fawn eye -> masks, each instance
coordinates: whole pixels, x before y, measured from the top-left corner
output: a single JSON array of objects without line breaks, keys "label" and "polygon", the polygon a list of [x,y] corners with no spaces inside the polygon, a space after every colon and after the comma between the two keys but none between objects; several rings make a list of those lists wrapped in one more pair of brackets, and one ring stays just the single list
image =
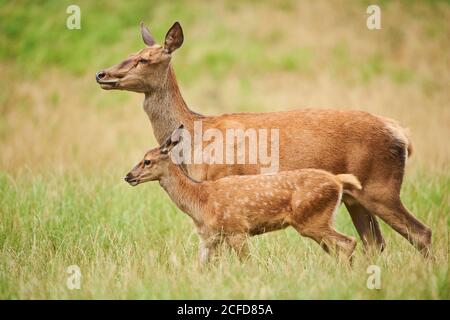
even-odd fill
[{"label": "fawn eye", "polygon": [[151,164],[151,160],[144,160],[144,165],[147,166]]},{"label": "fawn eye", "polygon": [[144,59],[140,59],[139,62],[141,64],[147,64],[149,61],[150,60]]}]

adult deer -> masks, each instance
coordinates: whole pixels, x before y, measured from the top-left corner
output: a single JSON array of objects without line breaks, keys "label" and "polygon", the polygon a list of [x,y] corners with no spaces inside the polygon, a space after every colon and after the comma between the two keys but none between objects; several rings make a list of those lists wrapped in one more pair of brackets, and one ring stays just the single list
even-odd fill
[{"label": "adult deer", "polygon": [[[259,113],[236,113],[217,116],[204,116],[190,110],[186,104],[179,90],[171,62],[172,53],[182,45],[184,38],[181,26],[177,21],[167,32],[163,46],[156,44],[148,29],[141,22],[141,32],[143,40],[147,47],[132,55],[119,64],[97,73],[95,78],[102,88],[108,90],[113,89],[133,91],[145,94],[144,109],[150,119],[156,139],[161,144],[182,122],[191,133],[195,121],[202,121],[203,129],[214,128],[224,131],[228,128],[239,128],[245,130],[249,128],[279,128],[279,169],[283,171],[307,168],[324,169],[335,174],[346,173],[354,174],[362,184],[363,189],[343,198],[345,204],[366,249],[372,247],[380,251],[384,249],[384,242],[376,216],[381,218],[425,255],[429,253],[431,245],[431,230],[414,217],[404,206],[400,199],[400,193],[406,161],[412,150],[411,143],[404,129],[392,120],[362,111],[350,110],[321,110],[305,109],[281,112]],[[189,175],[198,180],[213,180],[229,175],[243,175],[259,173],[261,166],[259,162],[257,165],[195,164],[186,165]]]}]

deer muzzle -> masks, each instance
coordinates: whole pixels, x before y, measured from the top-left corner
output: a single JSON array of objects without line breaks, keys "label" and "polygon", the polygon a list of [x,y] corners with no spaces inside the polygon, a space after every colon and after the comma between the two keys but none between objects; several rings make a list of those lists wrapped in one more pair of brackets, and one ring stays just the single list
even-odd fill
[{"label": "deer muzzle", "polygon": [[103,88],[110,88],[115,86],[119,80],[118,78],[112,78],[104,71],[98,71],[95,76],[97,83],[99,83],[102,87]]},{"label": "deer muzzle", "polygon": [[137,186],[135,185],[139,184],[139,180],[137,178],[133,176],[131,172],[129,173],[128,173],[124,179],[124,180],[132,186]]}]

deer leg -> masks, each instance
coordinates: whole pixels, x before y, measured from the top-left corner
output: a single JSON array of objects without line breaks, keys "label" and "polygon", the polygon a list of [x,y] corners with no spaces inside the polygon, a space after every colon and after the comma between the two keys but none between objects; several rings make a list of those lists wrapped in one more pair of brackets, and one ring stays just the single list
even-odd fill
[{"label": "deer leg", "polygon": [[[345,235],[336,231],[333,226],[333,216],[340,204],[338,201],[339,191],[335,190],[335,196],[331,197],[326,203],[322,202],[319,207],[310,206],[314,201],[305,204],[304,202],[295,200],[296,194],[293,199],[294,209],[294,215],[291,224],[301,235],[311,238],[321,245],[321,246],[326,252],[337,256],[338,257],[350,261],[356,245],[356,240],[353,238]],[[298,206],[294,205],[298,202]]]},{"label": "deer leg", "polygon": [[351,260],[357,243],[354,238],[343,234],[337,231],[333,228],[330,228],[327,232],[324,238],[324,243],[329,243],[328,246],[332,248],[331,250],[339,259],[346,260]]},{"label": "deer leg", "polygon": [[367,252],[371,251],[373,248],[376,252],[380,253],[384,250],[385,244],[380,228],[379,224],[375,216],[373,215],[360,204],[355,202],[343,200],[350,215],[353,223],[360,237],[364,247],[364,251]]},{"label": "deer leg", "polygon": [[431,237],[432,233],[430,228],[425,225],[412,215],[404,206],[398,196],[393,199],[390,197],[385,197],[381,196],[380,199],[369,199],[363,200],[363,205],[382,219],[405,238],[425,256],[428,256],[431,252]]},{"label": "deer leg", "polygon": [[207,264],[212,256],[215,254],[216,250],[219,240],[216,236],[211,236],[206,238],[202,238],[201,241],[199,249],[199,264],[203,266]]},{"label": "deer leg", "polygon": [[356,246],[356,240],[352,237],[345,235],[337,231],[333,228],[329,226],[325,225],[316,225],[314,226],[294,226],[297,231],[303,236],[309,237],[318,243],[326,252],[339,258],[343,260],[351,260],[354,251]]},{"label": "deer leg", "polygon": [[249,256],[250,255],[248,245],[247,239],[247,235],[245,234],[236,234],[228,236],[226,240],[228,244],[236,253],[241,261],[245,261]]}]

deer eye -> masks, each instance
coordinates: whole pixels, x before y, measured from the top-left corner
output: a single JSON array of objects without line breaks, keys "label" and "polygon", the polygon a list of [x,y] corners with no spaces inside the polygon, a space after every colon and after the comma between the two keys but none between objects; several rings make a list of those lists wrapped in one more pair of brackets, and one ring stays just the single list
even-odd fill
[{"label": "deer eye", "polygon": [[149,61],[150,60],[144,59],[140,59],[139,62],[141,64],[147,64]]},{"label": "deer eye", "polygon": [[151,164],[151,160],[144,160],[144,165],[147,166]]}]

